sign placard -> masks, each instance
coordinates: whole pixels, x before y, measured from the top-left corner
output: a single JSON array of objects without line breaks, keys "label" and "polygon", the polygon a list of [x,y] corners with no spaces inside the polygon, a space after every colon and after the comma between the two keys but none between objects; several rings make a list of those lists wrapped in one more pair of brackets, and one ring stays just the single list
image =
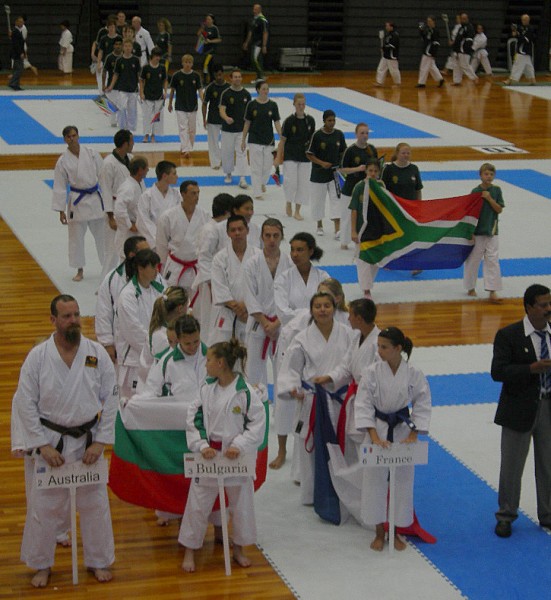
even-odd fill
[{"label": "sign placard", "polygon": [[91,465],[87,465],[80,461],[63,465],[59,467],[51,467],[42,459],[37,460],[35,464],[35,480],[36,488],[41,489],[68,488],[75,488],[83,486],[108,482],[108,461],[102,456],[97,462]]},{"label": "sign placard", "polygon": [[391,467],[410,466],[424,464],[428,463],[428,441],[418,441],[414,443],[393,443],[390,448],[383,448],[374,444],[363,444],[361,447],[361,464],[367,467]]},{"label": "sign placard", "polygon": [[205,459],[201,453],[188,453],[184,454],[184,460],[185,476],[189,478],[223,478],[237,476],[252,476],[254,479],[256,472],[256,453],[241,454],[237,459],[230,459],[226,457],[219,451],[213,459]]}]

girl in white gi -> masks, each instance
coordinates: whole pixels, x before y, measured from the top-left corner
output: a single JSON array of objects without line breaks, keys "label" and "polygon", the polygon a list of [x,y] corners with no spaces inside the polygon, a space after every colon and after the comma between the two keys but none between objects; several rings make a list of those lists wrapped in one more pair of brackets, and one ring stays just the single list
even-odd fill
[{"label": "girl in white gi", "polygon": [[[314,396],[312,388],[314,378],[335,368],[352,343],[354,336],[352,330],[334,319],[336,304],[334,297],[326,292],[316,292],[310,301],[311,321],[307,328],[297,335],[285,355],[277,379],[278,401],[283,402],[293,399],[298,400],[295,421],[295,431],[298,435],[294,442],[299,445],[298,454],[301,490],[301,503],[308,505],[313,503],[314,483],[314,462],[313,437]],[[328,409],[333,426],[336,428],[340,404],[330,398]]]},{"label": "girl in white gi", "polygon": [[[393,442],[406,443],[415,443],[419,434],[428,432],[431,413],[431,395],[427,380],[420,370],[412,366],[401,356],[404,352],[409,360],[413,346],[411,340],[397,327],[389,327],[380,332],[378,338],[378,352],[381,360],[371,365],[363,372],[355,403],[355,415],[356,429],[367,432],[372,444],[388,449]],[[376,467],[365,470],[362,494],[362,520],[367,524],[376,526],[376,536],[371,544],[371,549],[379,551],[383,549],[385,536],[384,525],[387,519],[388,470]],[[396,469],[396,527],[408,527],[413,521],[413,496],[414,466],[403,466]],[[395,549],[404,550],[406,545],[396,534]],[[411,416],[408,407],[411,403]]]},{"label": "girl in white gi", "polygon": [[[249,230],[247,238],[247,245],[257,248],[262,248],[261,233],[260,228],[256,223],[252,222],[252,218],[254,215],[254,206],[253,199],[249,196],[245,194],[238,194],[233,200],[231,207],[231,213],[235,215],[241,215],[246,219]],[[223,228],[221,228],[222,235],[223,237]]]},{"label": "girl in white gi", "polygon": [[[260,393],[247,383],[241,374],[233,371],[236,361],[246,362],[247,351],[233,338],[230,342],[222,342],[211,346],[207,352],[206,369],[209,378],[200,390],[199,396],[188,410],[187,427],[187,442],[191,451],[200,453],[207,459],[213,459],[219,451],[231,460],[245,453],[254,453],[262,442],[265,431],[265,412]],[[187,572],[195,571],[194,551],[202,546],[211,509],[218,494],[217,480],[192,480],[178,540],[186,548],[182,568]],[[236,561],[241,567],[250,567],[251,561],[244,553],[243,546],[256,543],[256,529],[253,496],[253,478],[237,476],[225,479],[224,483],[233,523],[233,554]]]},{"label": "girl in white gi", "polygon": [[293,265],[289,256],[280,252],[280,245],[283,238],[283,226],[279,220],[270,217],[263,223],[261,236],[263,244],[263,252],[255,255],[246,262],[244,268],[245,302],[249,314],[246,329],[246,344],[249,360],[248,379],[252,384],[263,383],[266,387],[268,383],[267,362],[271,360],[275,378],[275,352],[281,324],[276,313],[274,298],[274,280],[277,275],[285,271]]},{"label": "girl in white gi", "polygon": [[59,42],[60,49],[58,57],[58,69],[66,74],[72,73],[73,67],[73,55],[74,51],[73,42],[73,37],[69,29],[70,25],[69,20],[65,20],[60,23],[61,35],[58,44]]},{"label": "girl in white gi", "polygon": [[139,250],[134,258],[136,273],[120,293],[117,304],[115,327],[115,334],[118,369],[118,378],[121,398],[129,398],[136,393],[138,382],[138,376],[139,360],[141,352],[148,339],[148,328],[155,300],[162,295],[164,287],[156,281],[157,274],[157,266],[160,261],[159,256],[153,251],[149,249]]},{"label": "girl in white gi", "polygon": [[485,74],[490,76],[493,74],[491,65],[488,57],[487,44],[487,38],[483,24],[478,24],[476,28],[476,35],[474,36],[472,48],[473,52],[473,55],[471,59],[471,67],[476,74],[476,72],[480,64],[481,64],[484,70]]},{"label": "girl in white gi", "polygon": [[186,292],[183,288],[175,286],[170,286],[164,290],[162,296],[158,297],[155,301],[149,326],[149,333],[147,342],[143,347],[140,356],[138,392],[142,390],[151,368],[160,357],[168,349],[167,332],[167,326],[176,319],[186,314],[188,306],[188,296]]},{"label": "girl in white gi", "polygon": [[294,265],[284,272],[276,277],[274,284],[274,296],[277,314],[283,326],[296,316],[298,310],[309,306],[310,299],[317,289],[320,282],[329,277],[327,273],[313,265],[311,261],[319,261],[323,255],[323,250],[317,246],[315,239],[310,233],[300,232],[293,236],[290,242],[291,249],[290,256]]}]

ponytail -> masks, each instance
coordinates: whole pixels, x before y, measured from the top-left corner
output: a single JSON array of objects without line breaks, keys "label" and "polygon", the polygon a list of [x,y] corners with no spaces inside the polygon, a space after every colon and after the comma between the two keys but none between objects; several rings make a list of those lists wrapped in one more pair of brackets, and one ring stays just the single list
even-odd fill
[{"label": "ponytail", "polygon": [[231,341],[217,343],[211,346],[209,349],[215,357],[224,359],[229,368],[232,372],[237,360],[241,360],[243,372],[245,371],[247,356],[247,349],[234,337],[229,340]]},{"label": "ponytail", "polygon": [[149,327],[149,333],[150,337],[156,331],[167,324],[170,315],[180,306],[185,306],[188,301],[188,296],[186,292],[183,288],[175,286],[171,286],[164,291],[162,296],[158,297],[155,301]]},{"label": "ponytail", "polygon": [[379,337],[387,339],[391,342],[394,347],[398,346],[398,345],[402,347],[402,351],[406,354],[407,358],[409,359],[411,355],[413,347],[413,343],[411,339],[405,335],[399,328],[395,327],[388,327],[379,332]]}]

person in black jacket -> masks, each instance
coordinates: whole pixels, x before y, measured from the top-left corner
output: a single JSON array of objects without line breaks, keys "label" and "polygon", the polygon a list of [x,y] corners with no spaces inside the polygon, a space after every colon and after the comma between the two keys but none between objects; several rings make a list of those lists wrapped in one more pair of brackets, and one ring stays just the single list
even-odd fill
[{"label": "person in black jacket", "polygon": [[22,30],[24,23],[24,18],[20,16],[15,19],[15,25],[10,35],[11,43],[10,57],[13,61],[13,72],[8,84],[8,87],[16,91],[23,90],[20,86],[20,78],[24,68],[24,60],[25,56],[24,41]]},{"label": "person in black jacket", "polygon": [[536,81],[532,57],[536,35],[534,28],[530,26],[530,16],[524,13],[521,17],[521,21],[520,25],[513,24],[511,28],[511,35],[517,39],[517,46],[516,53],[510,76],[503,84],[507,85],[518,82],[524,73],[532,86],[535,85]]},{"label": "person in black jacket", "polygon": [[420,64],[419,71],[418,83],[416,87],[424,89],[429,73],[440,87],[445,83],[442,75],[435,62],[437,53],[440,46],[440,38],[438,30],[436,27],[436,21],[434,16],[428,16],[425,23],[420,23],[419,27],[419,31],[423,41],[423,53]]},{"label": "person in black jacket", "polygon": [[399,56],[399,34],[395,30],[395,26],[393,22],[387,21],[385,24],[385,30],[380,32],[381,44],[381,57],[376,74],[376,86],[382,86],[386,77],[387,71],[390,71],[391,76],[395,85],[401,85],[401,77],[398,60]]},{"label": "person in black jacket", "polygon": [[531,439],[534,439],[534,453],[538,519],[541,527],[551,528],[551,359],[551,328],[549,322],[551,315],[551,293],[548,287],[538,284],[533,284],[527,288],[524,294],[524,306],[526,314],[523,320],[500,329],[495,336],[491,374],[492,378],[503,383],[494,422],[502,427],[501,440],[501,462],[498,499],[499,509],[496,513],[497,523],[494,531],[498,537],[509,537],[513,531],[511,525],[518,515],[522,475]]},{"label": "person in black jacket", "polygon": [[470,64],[471,57],[473,53],[472,46],[475,34],[474,28],[469,21],[468,13],[462,12],[460,16],[461,24],[453,44],[453,49],[456,59],[453,69],[453,85],[460,85],[464,74],[472,81],[477,82],[478,78],[474,72]]}]

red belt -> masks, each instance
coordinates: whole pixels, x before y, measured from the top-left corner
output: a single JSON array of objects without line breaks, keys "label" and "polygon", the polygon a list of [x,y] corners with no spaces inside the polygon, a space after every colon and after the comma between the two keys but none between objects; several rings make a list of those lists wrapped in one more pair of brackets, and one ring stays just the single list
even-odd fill
[{"label": "red belt", "polygon": [[356,393],[358,388],[358,384],[353,379],[348,388],[346,395],[340,410],[338,419],[337,428],[337,439],[341,450],[344,454],[345,449],[346,429],[346,422],[347,416],[346,411],[347,405],[349,401]]},{"label": "red belt", "polygon": [[222,449],[222,442],[220,441],[209,440],[209,446],[214,449],[218,451],[221,451]]},{"label": "red belt", "polygon": [[198,273],[196,266],[198,262],[197,258],[191,261],[185,261],[178,258],[173,255],[174,254],[169,253],[169,256],[173,261],[182,266],[181,270],[176,281],[177,286],[184,273],[188,270],[192,268],[196,275]]},{"label": "red belt", "polygon": [[[273,355],[275,355],[277,343],[277,339],[273,339],[268,336],[266,336],[263,343],[262,354],[262,360],[266,360],[268,348],[269,348],[270,342],[272,342],[272,351]],[[273,323],[277,320],[277,316],[271,317],[264,315],[267,320]]]}]

